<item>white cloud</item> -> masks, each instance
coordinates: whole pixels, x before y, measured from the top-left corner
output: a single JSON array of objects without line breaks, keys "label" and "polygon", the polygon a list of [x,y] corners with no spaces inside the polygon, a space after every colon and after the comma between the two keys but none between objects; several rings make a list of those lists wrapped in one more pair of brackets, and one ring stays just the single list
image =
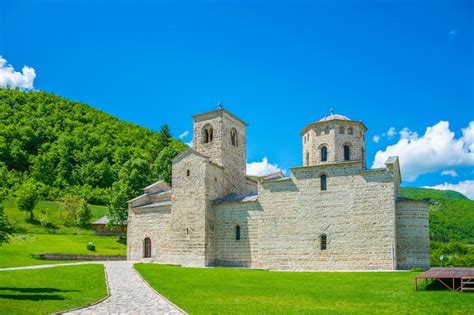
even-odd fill
[{"label": "white cloud", "polygon": [[456,37],[457,33],[457,32],[456,30],[452,30],[447,34],[449,34],[449,38],[452,39],[454,39]]},{"label": "white cloud", "polygon": [[396,129],[394,127],[390,127],[386,134],[387,134],[387,135],[391,140],[396,134]]},{"label": "white cloud", "polygon": [[8,88],[33,89],[33,82],[36,76],[35,70],[33,68],[26,66],[23,67],[22,72],[17,72],[11,65],[7,63],[7,60],[0,56],[0,88]]},{"label": "white cloud", "polygon": [[453,167],[459,167],[474,166],[474,121],[470,123],[468,127],[462,130],[464,135],[456,140],[455,134],[449,129],[449,122],[441,121],[435,125],[427,128],[425,134],[421,137],[408,129],[403,129],[397,143],[389,146],[384,150],[381,150],[376,153],[372,167],[375,168],[383,167],[386,160],[391,156],[399,156],[401,165],[402,175],[405,181],[414,181],[420,175],[438,171],[453,169]]},{"label": "white cloud", "polygon": [[376,135],[374,135],[373,138],[373,142],[378,143],[379,143],[380,139],[380,136]]},{"label": "white cloud", "polygon": [[255,162],[247,163],[246,165],[247,171],[247,175],[256,176],[263,176],[280,171],[281,171],[277,164],[273,164],[269,163],[267,157],[264,157],[261,162]]},{"label": "white cloud", "polygon": [[185,130],[187,131],[185,131],[179,135],[179,138],[182,139],[188,136],[189,135],[189,131]]},{"label": "white cloud", "polygon": [[441,175],[445,176],[449,176],[456,177],[458,176],[458,173],[454,170],[445,170],[447,171],[443,171],[442,170]]},{"label": "white cloud", "polygon": [[457,191],[463,194],[470,199],[474,199],[474,180],[466,180],[456,184],[446,183],[441,184],[433,186],[426,186],[423,188],[429,188],[441,190],[452,190]]}]

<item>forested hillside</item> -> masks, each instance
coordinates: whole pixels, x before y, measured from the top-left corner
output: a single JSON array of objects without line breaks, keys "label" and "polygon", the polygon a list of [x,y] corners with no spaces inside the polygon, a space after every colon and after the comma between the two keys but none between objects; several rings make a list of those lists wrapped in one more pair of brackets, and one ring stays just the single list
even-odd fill
[{"label": "forested hillside", "polygon": [[14,196],[25,182],[32,182],[40,193],[42,199],[58,199],[67,194],[81,196],[95,204],[121,203],[131,194],[135,194],[148,184],[161,178],[170,180],[170,164],[173,156],[185,149],[185,144],[173,139],[166,124],[159,133],[121,120],[82,103],[71,101],[53,94],[40,91],[27,92],[8,89],[0,89],[0,187],[6,188]]}]

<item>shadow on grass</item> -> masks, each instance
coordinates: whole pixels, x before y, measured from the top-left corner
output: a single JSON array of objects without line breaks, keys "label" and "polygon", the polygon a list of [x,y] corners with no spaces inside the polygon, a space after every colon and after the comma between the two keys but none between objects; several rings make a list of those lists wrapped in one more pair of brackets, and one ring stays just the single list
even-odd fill
[{"label": "shadow on grass", "polygon": [[0,299],[22,300],[40,301],[41,300],[66,300],[64,299],[66,298],[61,295],[57,295],[53,294],[54,295],[40,294],[30,294],[26,295],[6,294],[0,294]]},{"label": "shadow on grass", "polygon": [[10,287],[0,287],[0,291],[15,291],[23,293],[44,293],[63,292],[79,292],[79,290],[66,290],[54,288],[40,288],[42,287],[36,288],[28,288]]}]

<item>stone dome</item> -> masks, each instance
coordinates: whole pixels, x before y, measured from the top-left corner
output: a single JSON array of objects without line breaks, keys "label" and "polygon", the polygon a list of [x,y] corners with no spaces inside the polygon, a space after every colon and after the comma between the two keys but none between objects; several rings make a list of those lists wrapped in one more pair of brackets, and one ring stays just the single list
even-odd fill
[{"label": "stone dome", "polygon": [[351,121],[351,119],[350,119],[346,116],[341,115],[337,114],[331,114],[329,115],[324,117],[319,120],[318,122],[328,121],[333,120],[342,120]]}]

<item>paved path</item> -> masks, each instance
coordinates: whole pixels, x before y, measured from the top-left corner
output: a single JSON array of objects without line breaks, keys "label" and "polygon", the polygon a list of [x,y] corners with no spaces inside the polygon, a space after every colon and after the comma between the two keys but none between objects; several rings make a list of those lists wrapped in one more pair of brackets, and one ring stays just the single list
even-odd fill
[{"label": "paved path", "polygon": [[58,264],[18,267],[0,269],[0,271],[33,269],[48,268],[59,266],[66,266],[93,263],[97,263],[104,264],[106,269],[107,285],[110,293],[110,297],[95,305],[67,313],[63,313],[69,315],[112,314],[185,314],[163,297],[155,292],[148,284],[143,281],[133,267],[134,262],[126,261],[111,261],[109,262],[86,262],[63,264]]}]

